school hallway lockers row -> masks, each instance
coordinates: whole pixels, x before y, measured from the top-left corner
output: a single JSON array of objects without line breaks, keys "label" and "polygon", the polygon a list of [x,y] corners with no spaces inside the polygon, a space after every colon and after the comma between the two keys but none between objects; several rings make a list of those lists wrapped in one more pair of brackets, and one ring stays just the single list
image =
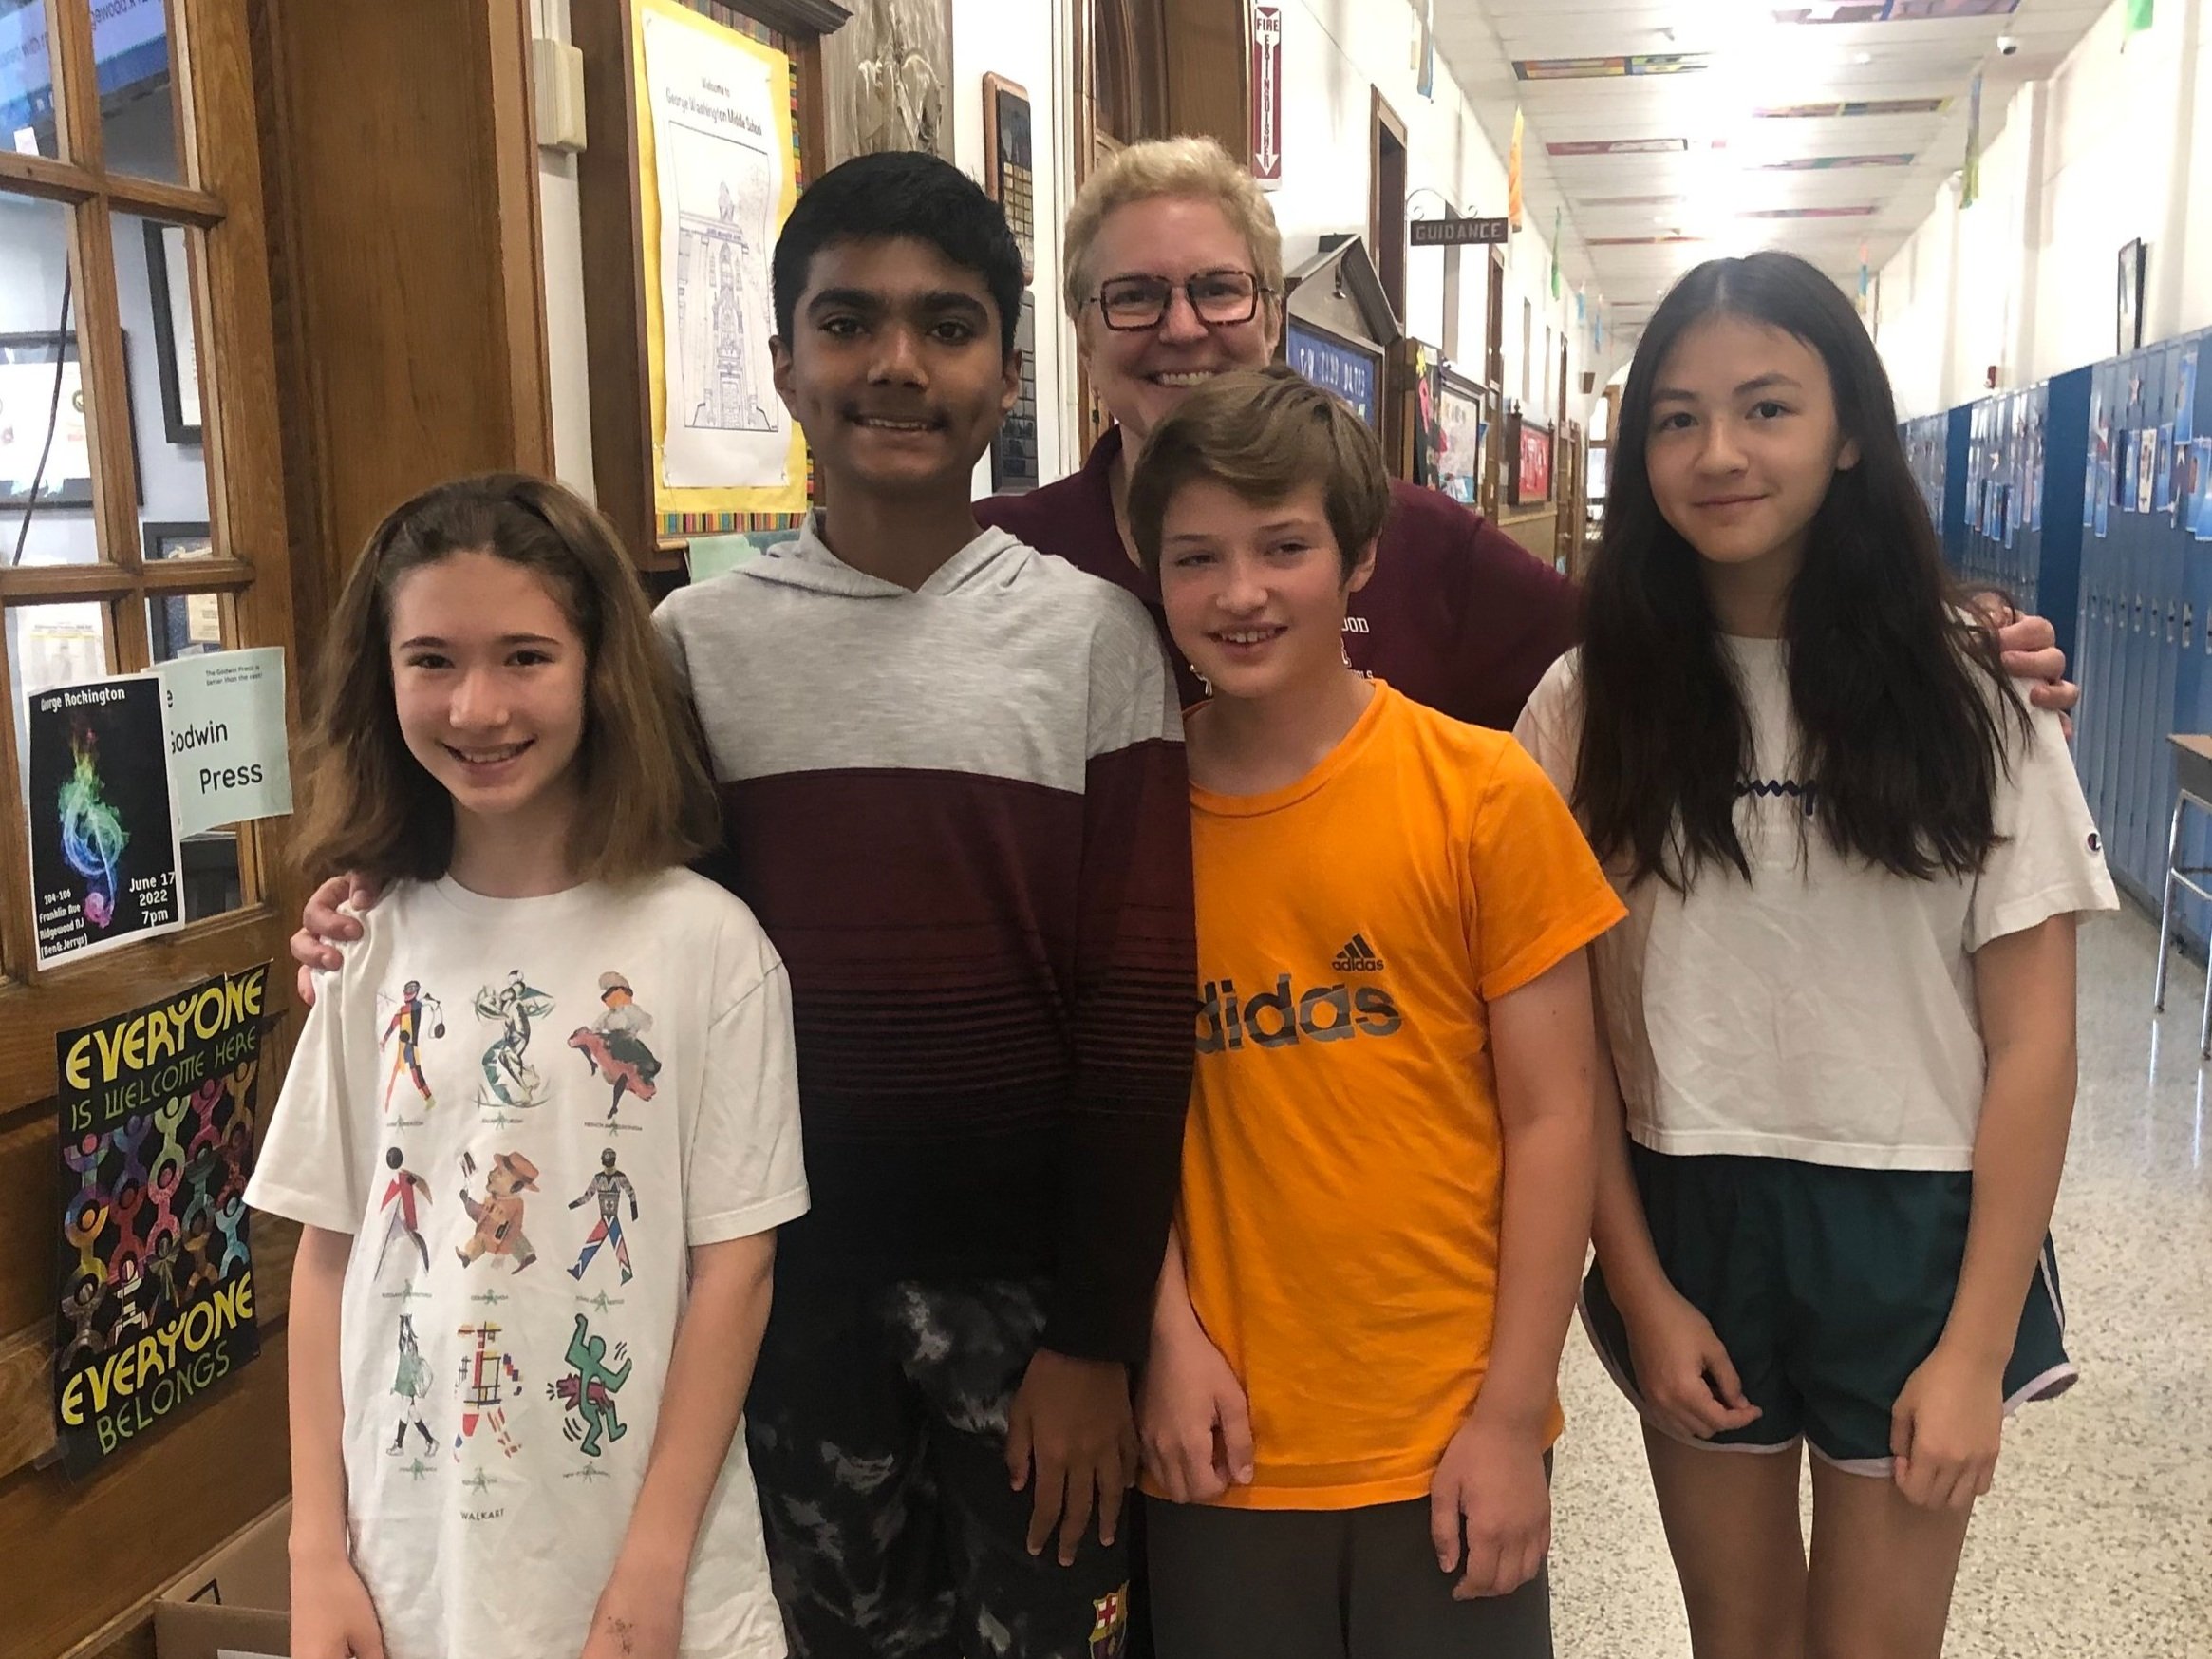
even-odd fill
[{"label": "school hallway lockers row", "polygon": [[[2169,733],[2212,732],[2212,413],[2199,361],[2212,359],[2212,330],[2158,345],[1903,426],[1908,455],[1941,531],[1947,559],[1963,579],[1998,588],[2053,622],[2082,691],[2074,760],[2117,882],[2155,914],[2163,888],[2176,781]],[[2212,865],[2212,815],[2189,813],[2183,827],[2182,862]],[[2201,952],[2212,934],[2212,907],[2184,896],[2176,911],[2176,931]]]}]

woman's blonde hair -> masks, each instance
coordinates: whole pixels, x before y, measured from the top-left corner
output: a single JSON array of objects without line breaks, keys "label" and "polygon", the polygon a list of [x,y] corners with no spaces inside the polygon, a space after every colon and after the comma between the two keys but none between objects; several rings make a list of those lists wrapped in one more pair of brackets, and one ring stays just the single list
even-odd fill
[{"label": "woman's blonde hair", "polygon": [[1377,435],[1347,405],[1282,364],[1215,375],[1189,394],[1151,433],[1134,470],[1127,499],[1131,531],[1146,573],[1159,575],[1166,512],[1177,493],[1198,480],[1219,482],[1251,504],[1274,505],[1308,485],[1320,485],[1324,511],[1347,581],[1381,531],[1390,507],[1389,473]]},{"label": "woman's blonde hair", "polygon": [[1271,295],[1269,305],[1280,305],[1284,280],[1282,239],[1270,206],[1248,173],[1211,137],[1182,136],[1134,143],[1120,151],[1085,181],[1067,213],[1063,244],[1063,295],[1069,316],[1077,321],[1096,286],[1089,265],[1093,243],[1104,219],[1116,209],[1137,202],[1163,198],[1192,198],[1213,202],[1248,245],[1258,284]]},{"label": "woman's blonde hair", "polygon": [[375,529],[349,574],[334,610],[319,665],[304,806],[296,843],[299,861],[311,880],[349,872],[385,882],[400,878],[434,879],[447,873],[454,842],[452,799],[408,750],[397,717],[390,639],[393,593],[406,575],[463,553],[480,552],[533,572],[544,582],[587,650],[585,726],[576,758],[582,797],[571,828],[569,861],[578,879],[620,882],[689,861],[720,840],[719,809],[695,716],[653,628],[649,600],[606,519],[559,484],[515,474],[493,474],[442,483],[400,505]]}]

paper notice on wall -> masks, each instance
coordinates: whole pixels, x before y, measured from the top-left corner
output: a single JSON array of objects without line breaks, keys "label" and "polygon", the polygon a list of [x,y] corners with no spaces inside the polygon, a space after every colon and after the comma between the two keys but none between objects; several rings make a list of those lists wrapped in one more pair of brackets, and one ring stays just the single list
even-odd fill
[{"label": "paper notice on wall", "polygon": [[90,681],[32,693],[28,700],[28,804],[38,964],[112,950],[125,943],[183,926],[181,861],[169,790],[159,686],[149,674]]},{"label": "paper notice on wall", "polygon": [[289,814],[292,808],[285,704],[285,663],[281,648],[260,649],[196,654],[160,665],[156,673],[161,685],[171,791],[180,837],[250,820]]},{"label": "paper notice on wall", "polygon": [[659,273],[665,406],[663,481],[667,487],[773,486],[788,484],[792,442],[786,411],[774,388],[769,343],[775,330],[769,273],[790,158],[778,154],[779,127],[768,63],[715,36],[649,11],[643,17],[644,57],[659,208]]},{"label": "paper notice on wall", "polygon": [[259,1352],[246,1184],[251,1173],[269,965],[188,986],[150,1004],[56,1033],[60,1219],[53,1372],[56,1426],[66,1470],[79,1477],[197,1400]]}]

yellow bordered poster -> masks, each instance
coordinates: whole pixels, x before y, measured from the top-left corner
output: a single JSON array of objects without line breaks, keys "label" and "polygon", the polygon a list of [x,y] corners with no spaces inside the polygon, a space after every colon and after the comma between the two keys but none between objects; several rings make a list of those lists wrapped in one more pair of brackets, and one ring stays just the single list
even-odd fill
[{"label": "yellow bordered poster", "polygon": [[802,434],[774,390],[768,342],[774,331],[770,273],[774,241],[797,195],[797,161],[792,123],[792,62],[787,56],[668,0],[636,0],[633,9],[641,221],[655,508],[661,514],[804,512],[808,465]]}]

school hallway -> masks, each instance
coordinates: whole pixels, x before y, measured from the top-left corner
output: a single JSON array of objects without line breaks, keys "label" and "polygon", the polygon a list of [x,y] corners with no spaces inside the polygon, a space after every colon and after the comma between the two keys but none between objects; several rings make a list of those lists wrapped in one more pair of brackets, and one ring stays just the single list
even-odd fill
[{"label": "school hallway", "polygon": [[[2205,977],[2196,964],[2176,959],[2163,1018],[2150,1011],[2156,923],[2131,905],[2082,929],[2079,975],[2080,1089],[2066,1175],[2053,1224],[2077,1386],[2056,1401],[2026,1407],[2009,1427],[1994,1490],[1975,1517],[1955,1598],[1946,1659],[2212,1659],[2212,1113],[2195,1046]],[[1561,1385],[1569,1426],[1556,1463],[1555,1628],[1560,1659],[1689,1659],[1687,1629],[1645,1470],[1637,1423],[1578,1329],[1570,1335]]]}]

